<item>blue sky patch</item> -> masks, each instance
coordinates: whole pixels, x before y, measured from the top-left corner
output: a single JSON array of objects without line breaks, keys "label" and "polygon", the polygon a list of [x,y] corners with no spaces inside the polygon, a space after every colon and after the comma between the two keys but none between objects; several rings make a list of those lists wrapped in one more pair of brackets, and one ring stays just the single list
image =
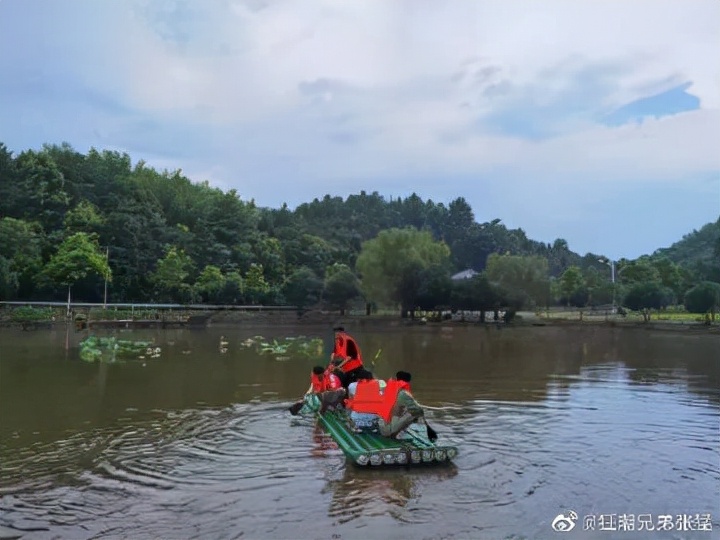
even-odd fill
[{"label": "blue sky patch", "polygon": [[650,117],[659,118],[698,109],[700,105],[700,99],[686,91],[693,83],[686,82],[667,91],[626,104],[604,118],[603,123],[612,126],[619,126],[633,121],[640,122],[645,118]]}]

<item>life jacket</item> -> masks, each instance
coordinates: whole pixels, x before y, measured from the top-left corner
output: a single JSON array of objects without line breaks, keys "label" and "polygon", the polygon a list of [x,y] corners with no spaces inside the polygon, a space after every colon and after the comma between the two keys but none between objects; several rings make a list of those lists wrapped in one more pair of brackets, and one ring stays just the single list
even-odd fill
[{"label": "life jacket", "polygon": [[408,382],[391,379],[386,384],[382,392],[378,380],[362,380],[358,382],[354,396],[346,401],[347,408],[358,413],[370,413],[379,415],[387,424],[391,421],[392,411],[395,404],[399,391],[403,389],[409,392],[409,386]]},{"label": "life jacket", "polygon": [[347,373],[363,366],[362,355],[359,347],[353,337],[344,332],[338,332],[335,337],[333,353],[333,358],[350,359],[340,367],[343,373]]},{"label": "life jacket", "polygon": [[334,374],[327,371],[321,377],[312,372],[311,376],[312,392],[315,393],[319,393],[331,390],[335,390],[341,387],[340,379]]},{"label": "life jacket", "polygon": [[336,390],[342,387],[341,381],[339,377],[330,371],[326,371],[324,375],[325,387],[326,391],[332,390]]}]

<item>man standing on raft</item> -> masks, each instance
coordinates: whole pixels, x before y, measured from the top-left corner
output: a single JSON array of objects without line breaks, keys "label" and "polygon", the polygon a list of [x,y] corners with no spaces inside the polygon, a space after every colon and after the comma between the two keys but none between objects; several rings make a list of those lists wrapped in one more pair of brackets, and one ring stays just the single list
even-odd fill
[{"label": "man standing on raft", "polygon": [[335,334],[334,339],[334,347],[330,359],[330,366],[340,379],[344,388],[346,388],[352,383],[357,381],[357,376],[360,371],[364,369],[361,352],[356,340],[345,331],[343,326],[333,328]]}]

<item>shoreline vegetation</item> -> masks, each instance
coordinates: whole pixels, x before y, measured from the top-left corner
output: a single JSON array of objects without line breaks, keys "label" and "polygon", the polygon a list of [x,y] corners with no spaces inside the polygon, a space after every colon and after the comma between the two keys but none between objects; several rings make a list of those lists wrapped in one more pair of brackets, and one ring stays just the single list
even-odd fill
[{"label": "shoreline vegetation", "polygon": [[[432,311],[483,310],[510,323],[516,312],[529,312],[537,306],[577,307],[565,320],[615,306],[645,314],[673,310],[716,315],[720,310],[720,218],[691,232],[672,245],[634,259],[614,259],[602,253],[575,253],[563,237],[550,242],[530,239],[522,228],[508,228],[499,217],[478,219],[469,202],[459,195],[447,203],[412,195],[387,198],[376,191],[339,196],[328,194],[292,208],[259,208],[253,200],[243,200],[235,190],[223,191],[204,182],[194,183],[178,171],[159,172],[118,152],[91,149],[86,155],[75,151],[69,144],[49,145],[15,154],[0,144],[0,305],[51,306],[50,302],[31,302],[36,299],[84,305],[148,309],[147,320],[163,320],[153,309],[161,307],[198,308],[209,305],[232,311],[249,306],[282,306],[285,310],[372,311],[393,305],[405,319],[434,319]],[[35,320],[35,313],[16,318],[27,324]]]},{"label": "shoreline vegetation", "polygon": [[372,313],[351,312],[341,315],[338,311],[307,310],[301,313],[283,306],[246,306],[230,309],[217,306],[199,307],[154,308],[144,303],[141,308],[125,309],[73,306],[71,316],[67,317],[66,307],[57,305],[41,307],[22,305],[0,307],[0,327],[15,327],[25,330],[43,329],[72,323],[78,331],[86,329],[145,327],[203,327],[241,325],[332,325],[343,324],[348,327],[435,326],[576,327],[617,327],[675,331],[692,330],[720,334],[720,321],[678,310],[658,310],[645,314],[638,312],[613,313],[610,309],[553,308],[535,311],[520,311],[507,323],[501,315],[496,321],[492,312],[486,313],[485,321],[480,321],[479,312],[432,313],[418,312],[415,318],[400,318],[395,311]]}]

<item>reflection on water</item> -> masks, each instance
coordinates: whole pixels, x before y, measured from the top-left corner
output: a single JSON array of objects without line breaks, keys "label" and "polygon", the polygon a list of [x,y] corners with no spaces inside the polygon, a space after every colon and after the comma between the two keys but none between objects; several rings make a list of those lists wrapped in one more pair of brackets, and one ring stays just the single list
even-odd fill
[{"label": "reflection on water", "polygon": [[[61,331],[39,332],[0,331],[0,538],[239,538],[548,538],[553,517],[570,509],[581,515],[607,513],[712,513],[713,535],[720,529],[720,433],[720,341],[717,336],[602,328],[489,328],[453,326],[356,331],[368,359],[381,349],[374,371],[383,378],[402,368],[414,372],[414,393],[426,405],[432,426],[461,450],[456,461],[446,466],[366,471],[347,464],[334,442],[309,419],[288,416],[286,406],[305,390],[309,369],[318,359],[275,360],[239,346],[241,341],[256,334],[326,336],[325,328],[259,328],[124,332],[118,337],[153,340],[163,351],[161,358],[117,364],[86,364],[77,358],[77,344],[83,335]],[[627,538],[620,533],[576,531],[573,538]],[[709,533],[674,531],[658,538],[710,538]]]}]

